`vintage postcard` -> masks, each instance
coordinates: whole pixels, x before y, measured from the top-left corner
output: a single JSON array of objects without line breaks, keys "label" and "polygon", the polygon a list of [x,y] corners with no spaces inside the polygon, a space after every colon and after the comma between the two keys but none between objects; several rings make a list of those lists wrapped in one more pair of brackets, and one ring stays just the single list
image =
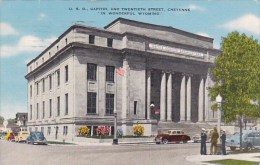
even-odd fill
[{"label": "vintage postcard", "polygon": [[[25,165],[84,165],[88,164],[97,165],[105,164],[118,165],[140,164],[145,165],[169,164],[184,165],[210,163],[227,163],[228,159],[233,159],[234,163],[260,163],[259,143],[248,143],[248,138],[243,145],[247,152],[234,154],[241,147],[234,139],[240,130],[236,122],[226,124],[221,118],[221,110],[215,111],[212,105],[218,101],[222,102],[222,96],[218,97],[216,101],[210,97],[209,90],[215,83],[211,70],[215,65],[215,61],[222,52],[222,42],[229,34],[236,31],[256,40],[260,40],[260,0],[115,0],[0,0],[0,146],[0,165],[16,164]],[[259,120],[247,120],[243,126],[244,134],[255,132],[252,137],[257,138],[260,128]],[[214,127],[218,129],[219,141],[214,144]]]}]

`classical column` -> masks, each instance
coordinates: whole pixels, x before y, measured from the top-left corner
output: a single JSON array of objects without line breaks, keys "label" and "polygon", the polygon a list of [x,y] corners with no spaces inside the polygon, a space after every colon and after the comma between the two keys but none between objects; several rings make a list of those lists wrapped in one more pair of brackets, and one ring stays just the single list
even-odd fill
[{"label": "classical column", "polygon": [[147,72],[147,81],[146,85],[147,89],[147,97],[146,95],[147,99],[147,119],[150,119],[151,113],[151,106],[150,108],[151,100],[151,71],[149,70],[145,71]]},{"label": "classical column", "polygon": [[187,110],[187,121],[190,121],[191,119],[191,76],[189,75],[188,77],[186,91],[187,95],[186,99],[186,103],[187,107],[186,106]]},{"label": "classical column", "polygon": [[172,121],[172,73],[169,73],[167,81],[167,121]]},{"label": "classical column", "polygon": [[186,103],[184,102],[186,102],[185,97],[186,99],[186,93],[185,95],[186,91],[186,79],[185,75],[183,75],[181,83],[180,96],[180,121],[185,121],[185,107]]},{"label": "classical column", "polygon": [[209,79],[209,77],[208,75],[205,82],[205,86],[204,90],[205,94],[204,93],[204,98],[205,104],[204,102],[205,117],[205,121],[208,121],[209,119],[209,93],[208,89],[209,85],[208,86],[209,81],[208,83]]},{"label": "classical column", "polygon": [[[128,69],[129,67],[128,60],[126,57],[123,61],[123,64],[124,76],[122,76],[122,120],[126,120],[128,111],[128,105],[129,101],[128,96],[129,95],[128,90]],[[116,104],[115,105],[116,107]]]},{"label": "classical column", "polygon": [[204,94],[204,80],[205,79],[201,78],[199,87],[198,100],[198,122],[202,122],[203,120],[203,110]]},{"label": "classical column", "polygon": [[166,110],[166,73],[164,72],[162,72],[161,82],[160,91],[160,119],[161,121],[165,121],[166,119],[166,112],[165,114]]}]

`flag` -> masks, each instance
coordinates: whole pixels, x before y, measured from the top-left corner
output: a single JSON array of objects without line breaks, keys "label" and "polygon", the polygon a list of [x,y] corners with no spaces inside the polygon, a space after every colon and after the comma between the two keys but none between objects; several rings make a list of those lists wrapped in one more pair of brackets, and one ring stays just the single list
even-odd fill
[{"label": "flag", "polygon": [[118,75],[124,76],[125,71],[123,70],[125,69],[119,68],[121,69],[117,69],[116,72]]}]

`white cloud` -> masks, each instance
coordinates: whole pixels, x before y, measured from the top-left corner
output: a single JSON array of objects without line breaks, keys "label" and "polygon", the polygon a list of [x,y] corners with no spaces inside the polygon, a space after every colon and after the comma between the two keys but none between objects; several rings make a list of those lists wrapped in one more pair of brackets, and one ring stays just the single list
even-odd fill
[{"label": "white cloud", "polygon": [[40,13],[38,17],[38,21],[39,19],[40,21],[46,19],[47,17],[48,16],[44,13]]},{"label": "white cloud", "polygon": [[8,103],[10,104],[4,103],[2,103],[0,107],[1,107],[1,117],[2,115],[5,119],[14,118],[15,118],[15,114],[18,112],[27,112],[27,107],[26,103],[12,102],[14,103]]},{"label": "white cloud", "polygon": [[17,44],[13,45],[2,45],[0,46],[1,54],[1,58],[6,57],[14,56],[19,54],[21,53],[34,52],[38,52],[42,51],[47,47],[55,40],[56,40],[56,37],[52,37],[44,39],[41,39],[35,36],[29,35],[27,36],[25,36],[21,37]]},{"label": "white cloud", "polygon": [[7,23],[1,22],[0,25],[0,36],[6,36],[13,35],[17,35],[18,33],[11,25]]},{"label": "white cloud", "polygon": [[247,14],[243,16],[242,16],[224,24],[222,27],[224,27],[226,29],[234,31],[235,30],[243,32],[249,32],[260,35],[260,17],[258,17],[252,14]]},{"label": "white cloud", "polygon": [[207,37],[210,37],[207,33],[199,32],[197,33],[196,34]]},{"label": "white cloud", "polygon": [[205,11],[205,7],[204,9],[203,7],[191,4],[191,5],[188,6],[188,8],[189,8],[193,11]]}]

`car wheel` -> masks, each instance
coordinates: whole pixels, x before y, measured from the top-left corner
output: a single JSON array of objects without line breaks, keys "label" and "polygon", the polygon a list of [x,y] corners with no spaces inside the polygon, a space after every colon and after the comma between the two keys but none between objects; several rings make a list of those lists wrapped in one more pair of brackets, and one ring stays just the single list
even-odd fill
[{"label": "car wheel", "polygon": [[244,149],[247,151],[251,151],[253,147],[252,144],[251,145],[250,143],[246,145],[248,146]]},{"label": "car wheel", "polygon": [[167,144],[168,142],[168,140],[167,139],[163,139],[162,142],[163,144]]},{"label": "car wheel", "polygon": [[160,144],[160,142],[156,142],[156,144]]},{"label": "car wheel", "polygon": [[230,147],[231,151],[235,151],[236,149],[236,147]]}]

